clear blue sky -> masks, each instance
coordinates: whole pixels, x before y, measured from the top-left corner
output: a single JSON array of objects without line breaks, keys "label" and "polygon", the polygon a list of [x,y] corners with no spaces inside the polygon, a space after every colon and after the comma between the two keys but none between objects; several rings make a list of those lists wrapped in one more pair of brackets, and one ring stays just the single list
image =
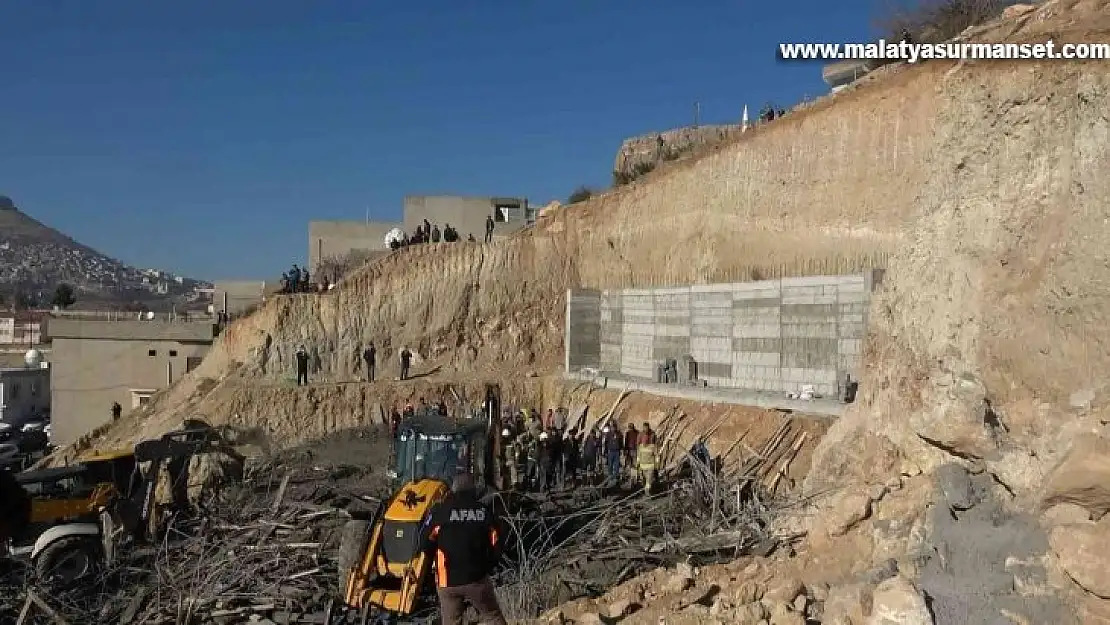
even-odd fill
[{"label": "clear blue sky", "polygon": [[141,267],[158,267],[200,278],[266,277],[278,274],[306,254],[309,219],[397,218],[405,194],[524,195],[536,204],[564,198],[579,184],[606,186],[619,142],[626,137],[688,124],[700,100],[703,123],[736,122],[745,103],[753,115],[768,99],[784,106],[824,91],[819,64],[779,62],[776,44],[785,41],[861,41],[871,36],[877,6],[870,1],[797,0],[793,2],[568,0],[550,1],[447,0],[399,2],[360,0],[5,0],[0,7],[0,190],[33,216],[112,256]]}]

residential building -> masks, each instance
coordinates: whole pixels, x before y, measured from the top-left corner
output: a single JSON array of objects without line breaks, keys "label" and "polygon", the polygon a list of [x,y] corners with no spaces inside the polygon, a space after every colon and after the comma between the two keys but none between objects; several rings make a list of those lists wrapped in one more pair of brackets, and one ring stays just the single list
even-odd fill
[{"label": "residential building", "polygon": [[43,333],[42,329],[45,324],[48,313],[40,311],[19,311],[15,312],[0,312],[0,347],[14,345],[28,348],[41,344],[43,340]]},{"label": "residential building", "polygon": [[492,216],[495,224],[494,237],[502,238],[535,222],[537,209],[528,205],[527,198],[439,196],[406,196],[404,200],[403,219],[405,232],[411,232],[425,220],[441,229],[448,223],[457,230],[463,241],[471,234],[479,241],[483,240],[487,217]]},{"label": "residential building", "polygon": [[212,299],[213,313],[225,312],[232,316],[238,315],[263,302],[267,296],[274,294],[281,290],[280,280],[224,280],[215,282],[212,291]]},{"label": "residential building", "polygon": [[78,317],[71,314],[63,318],[52,318],[48,327],[52,353],[52,434],[55,444],[68,444],[111,419],[111,407],[117,401],[125,411],[146,405],[154,393],[169,386],[200,364],[217,334],[217,327],[211,320],[187,321],[165,317],[139,320],[135,318]]},{"label": "residential building", "polygon": [[487,216],[492,216],[495,224],[494,237],[501,238],[535,223],[538,207],[529,206],[527,198],[498,197],[430,196],[405,196],[401,222],[359,221],[313,221],[309,223],[309,242],[308,259],[310,273],[315,274],[321,259],[342,256],[357,250],[383,255],[389,252],[384,236],[392,229],[399,228],[410,234],[425,220],[443,230],[448,224],[458,231],[461,240],[466,241],[470,235],[480,242],[484,239]]},{"label": "residential building", "polygon": [[35,363],[35,366],[11,367],[0,368],[0,422],[19,426],[35,417],[50,413],[51,404],[51,390],[50,381],[51,371],[47,363]]},{"label": "residential building", "polygon": [[342,257],[355,250],[384,255],[390,251],[384,241],[387,233],[395,228],[404,228],[401,222],[353,221],[310,221],[309,226],[308,266],[311,280],[316,273],[322,259]]}]

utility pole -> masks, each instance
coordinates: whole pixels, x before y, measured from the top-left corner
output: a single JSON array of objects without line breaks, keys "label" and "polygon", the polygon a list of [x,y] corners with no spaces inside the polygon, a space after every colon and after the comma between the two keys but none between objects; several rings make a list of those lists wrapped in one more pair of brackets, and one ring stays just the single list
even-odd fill
[{"label": "utility pole", "polygon": [[694,107],[694,115],[693,126],[695,129],[699,127],[700,119],[700,102],[695,100]]}]

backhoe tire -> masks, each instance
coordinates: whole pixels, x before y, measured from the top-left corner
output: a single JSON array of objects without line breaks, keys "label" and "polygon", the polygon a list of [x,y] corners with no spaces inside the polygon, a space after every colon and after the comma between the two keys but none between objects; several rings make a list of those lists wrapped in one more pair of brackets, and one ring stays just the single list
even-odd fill
[{"label": "backhoe tire", "polygon": [[344,526],[340,540],[338,556],[338,563],[342,586],[341,591],[345,589],[349,571],[359,566],[365,557],[365,551],[369,542],[371,527],[371,522],[364,520],[350,520]]},{"label": "backhoe tire", "polygon": [[66,537],[51,543],[35,558],[34,567],[36,577],[43,582],[66,586],[95,575],[101,567],[103,558],[101,545],[90,537]]}]

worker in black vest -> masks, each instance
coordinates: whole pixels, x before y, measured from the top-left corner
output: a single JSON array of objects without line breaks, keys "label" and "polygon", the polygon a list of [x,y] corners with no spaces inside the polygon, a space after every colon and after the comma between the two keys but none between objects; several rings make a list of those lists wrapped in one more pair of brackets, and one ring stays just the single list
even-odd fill
[{"label": "worker in black vest", "polygon": [[426,550],[435,552],[437,579],[437,591],[443,625],[462,625],[466,604],[473,606],[478,613],[480,622],[489,625],[507,625],[497,600],[490,575],[500,556],[500,539],[493,511],[479,500],[472,477],[466,473],[455,477],[449,496],[434,508],[426,521]]},{"label": "worker in black vest", "polygon": [[30,522],[31,508],[31,498],[24,488],[17,481],[13,473],[7,470],[0,470],[0,544],[4,544],[8,540],[21,534],[27,527]]}]

